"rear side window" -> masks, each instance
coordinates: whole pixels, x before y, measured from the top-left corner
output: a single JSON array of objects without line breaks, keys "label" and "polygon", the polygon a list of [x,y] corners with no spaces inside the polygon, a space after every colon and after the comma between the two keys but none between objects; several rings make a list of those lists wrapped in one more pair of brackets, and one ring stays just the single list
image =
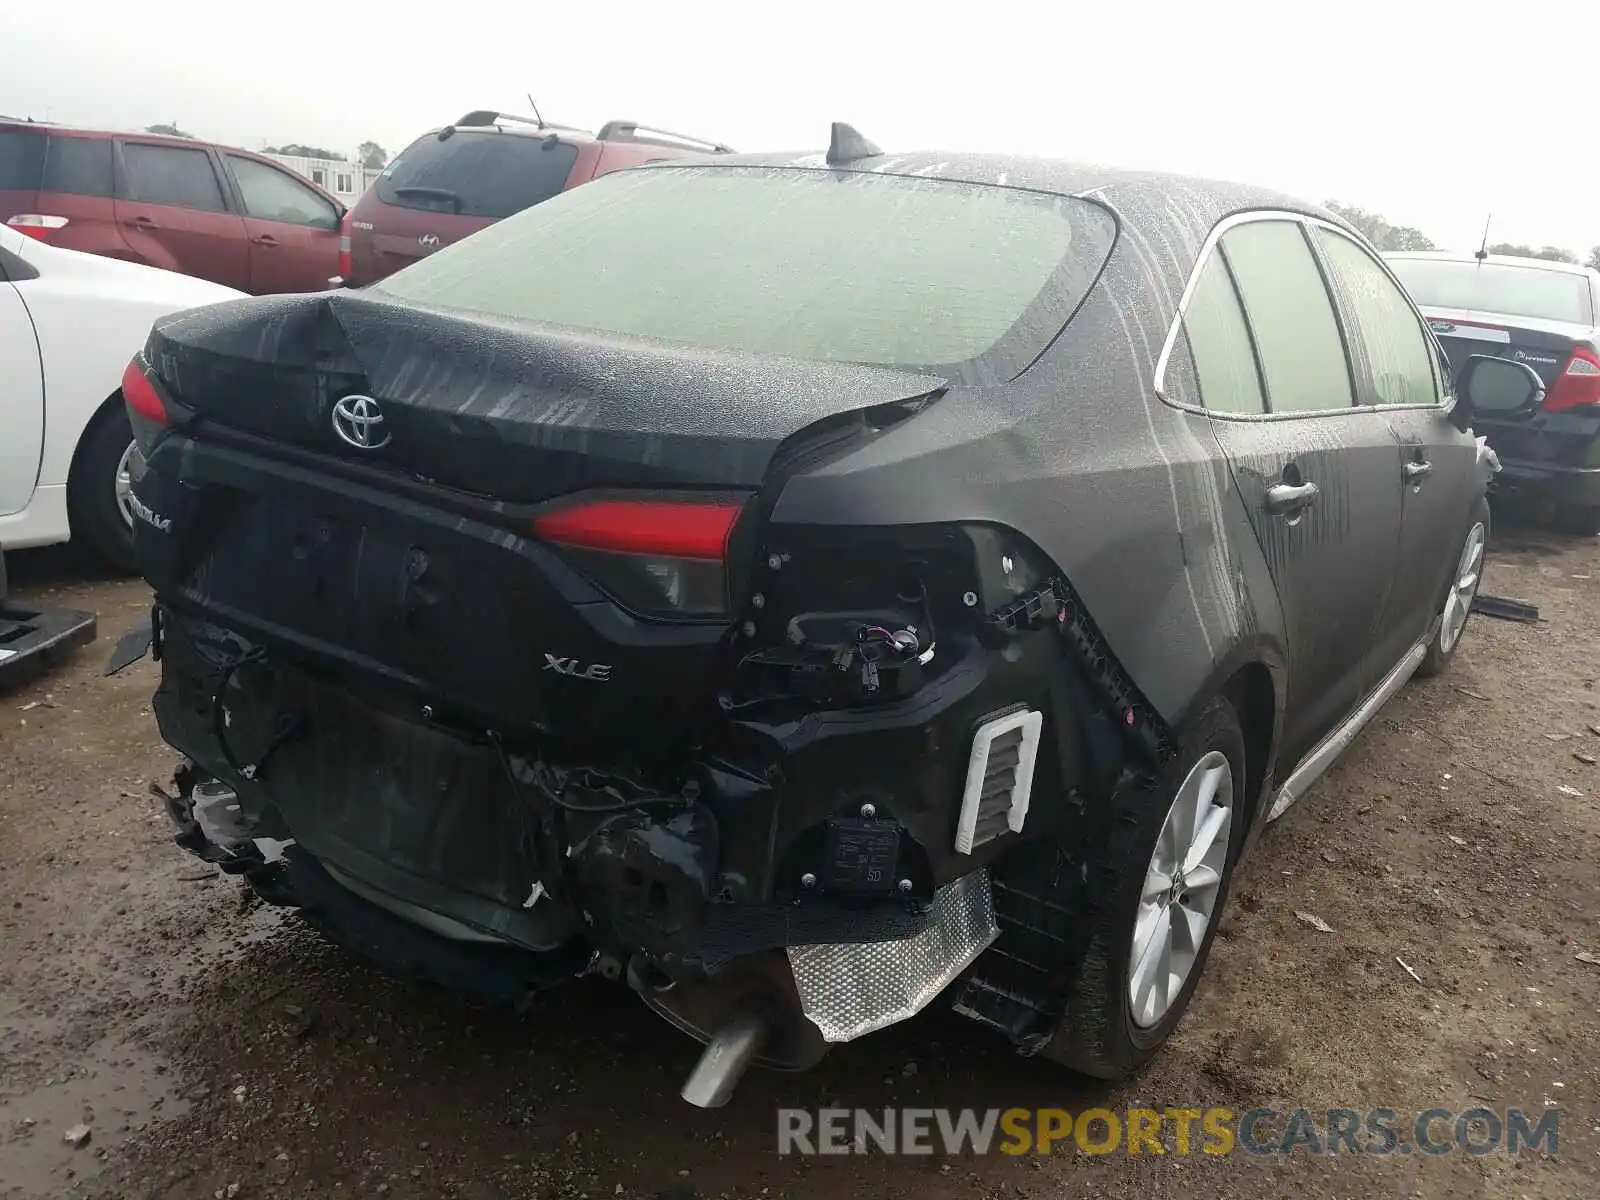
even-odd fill
[{"label": "rear side window", "polygon": [[0,130],[0,191],[38,191],[41,182],[47,138],[43,134],[27,131]]},{"label": "rear side window", "polygon": [[1392,258],[1389,264],[1418,305],[1479,311],[1510,316],[1524,316],[1587,325],[1596,323],[1588,276],[1574,272],[1551,270],[1543,267],[1443,260]]},{"label": "rear side window", "polygon": [[1182,325],[1184,345],[1191,360],[1193,378],[1199,390],[1198,402],[1210,411],[1257,416],[1266,410],[1251,340],[1228,269],[1220,254],[1212,253],[1202,269],[1184,314]]},{"label": "rear side window", "polygon": [[131,200],[213,211],[225,211],[221,189],[208,152],[204,150],[126,141],[123,145],[123,158],[127,176],[127,198]]},{"label": "rear side window", "polygon": [[1375,391],[1374,401],[1381,405],[1437,405],[1440,401],[1431,343],[1413,309],[1397,285],[1370,255],[1345,236],[1320,228],[1316,232],[1363,349]]},{"label": "rear side window", "polygon": [[442,141],[431,134],[417,140],[384,170],[376,184],[380,199],[387,204],[427,211],[500,219],[540,203],[562,191],[578,154],[575,145],[516,134],[459,131]]},{"label": "rear side window", "polygon": [[1226,232],[1219,243],[1233,274],[1260,355],[1270,410],[1275,413],[1326,411],[1352,407],[1353,393],[1344,347],[1326,286],[1298,222],[1264,219],[1240,225]]},{"label": "rear side window", "polygon": [[46,153],[41,191],[96,197],[110,197],[114,195],[113,178],[113,146],[109,139],[51,136]]},{"label": "rear side window", "polygon": [[1008,378],[1024,370],[1065,324],[1095,281],[1115,239],[1115,223],[1103,209],[1083,199],[929,178],[755,167],[672,166],[621,172],[572,190],[433,254],[376,285],[380,291],[422,303],[517,319],[693,345],[822,360],[859,362]]},{"label": "rear side window", "polygon": [[246,212],[250,217],[329,230],[338,228],[338,216],[335,207],[316,192],[285,172],[254,160],[230,155],[228,162],[239,188]]}]

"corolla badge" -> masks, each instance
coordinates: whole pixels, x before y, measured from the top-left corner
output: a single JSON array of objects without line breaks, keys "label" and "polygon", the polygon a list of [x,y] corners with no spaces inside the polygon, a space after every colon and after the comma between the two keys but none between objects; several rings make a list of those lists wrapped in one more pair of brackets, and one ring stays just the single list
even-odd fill
[{"label": "corolla badge", "polygon": [[133,493],[129,492],[126,497],[128,509],[134,516],[164,534],[171,532],[171,518],[164,517],[147,506]]},{"label": "corolla badge", "polygon": [[440,245],[440,239],[437,235],[429,233],[419,236],[418,241],[421,246],[425,248],[433,248]]},{"label": "corolla badge", "polygon": [[1430,321],[1430,326],[1435,333],[1442,334],[1448,334],[1456,331],[1456,326],[1452,323],[1445,321]]},{"label": "corolla badge", "polygon": [[389,443],[391,435],[384,427],[384,417],[377,401],[365,395],[350,395],[342,398],[333,406],[332,423],[335,432],[340,439],[349,445],[362,450],[378,450]]}]

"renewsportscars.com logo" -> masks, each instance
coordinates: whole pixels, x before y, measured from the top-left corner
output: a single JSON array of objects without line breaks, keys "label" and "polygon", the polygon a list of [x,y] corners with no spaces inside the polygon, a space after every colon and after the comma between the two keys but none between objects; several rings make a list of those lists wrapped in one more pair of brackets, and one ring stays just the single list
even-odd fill
[{"label": "renewsportscars.com logo", "polygon": [[1532,1117],[1519,1108],[1428,1109],[1409,1117],[1392,1108],[1252,1109],[1240,1113],[1230,1108],[1091,1109],[1075,1113],[1064,1109],[950,1109],[946,1108],[778,1110],[778,1151],[780,1155],[975,1154],[1035,1155],[1076,1151],[1087,1154],[1266,1155],[1428,1155],[1542,1152],[1554,1158],[1558,1148],[1559,1112],[1545,1108]]}]

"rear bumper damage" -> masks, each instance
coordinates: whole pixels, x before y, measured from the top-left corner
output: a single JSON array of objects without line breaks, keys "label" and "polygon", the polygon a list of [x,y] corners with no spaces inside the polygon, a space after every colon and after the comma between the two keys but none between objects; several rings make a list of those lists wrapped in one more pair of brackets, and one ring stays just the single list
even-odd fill
[{"label": "rear bumper damage", "polygon": [[1096,808],[1085,797],[1108,790],[1142,737],[1159,756],[1164,730],[1152,717],[1113,719],[1114,666],[1083,644],[1100,677],[1067,669],[1063,650],[1089,635],[1047,586],[994,612],[981,636],[912,693],[865,709],[808,711],[735,704],[690,740],[692,750],[649,774],[612,772],[554,756],[539,740],[447,722],[397,692],[326,677],[198,614],[157,607],[151,640],[164,669],[154,706],[164,738],[188,757],[167,800],[180,846],[246,879],[269,902],[297,907],[329,936],[401,973],[511,1002],[584,973],[626,980],[656,1012],[709,1045],[683,1095],[697,1104],[721,1104],[751,1061],[789,1070],[811,1066],[827,1048],[913,1015],[959,980],[959,1011],[1005,1030],[1025,1053],[1040,1047],[1058,1013],[1048,989],[1026,985],[1064,973],[1068,938],[1051,906],[1003,868],[1000,855],[1020,844],[1093,846]]}]

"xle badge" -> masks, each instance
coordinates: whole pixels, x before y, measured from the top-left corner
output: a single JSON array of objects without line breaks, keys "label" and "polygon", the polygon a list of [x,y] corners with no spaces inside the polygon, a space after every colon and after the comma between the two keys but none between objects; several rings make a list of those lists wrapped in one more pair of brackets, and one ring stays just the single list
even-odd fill
[{"label": "xle badge", "polygon": [[598,682],[608,682],[612,671],[612,665],[594,663],[586,665],[581,664],[574,658],[557,656],[546,652],[544,670],[552,670],[562,675]]}]

